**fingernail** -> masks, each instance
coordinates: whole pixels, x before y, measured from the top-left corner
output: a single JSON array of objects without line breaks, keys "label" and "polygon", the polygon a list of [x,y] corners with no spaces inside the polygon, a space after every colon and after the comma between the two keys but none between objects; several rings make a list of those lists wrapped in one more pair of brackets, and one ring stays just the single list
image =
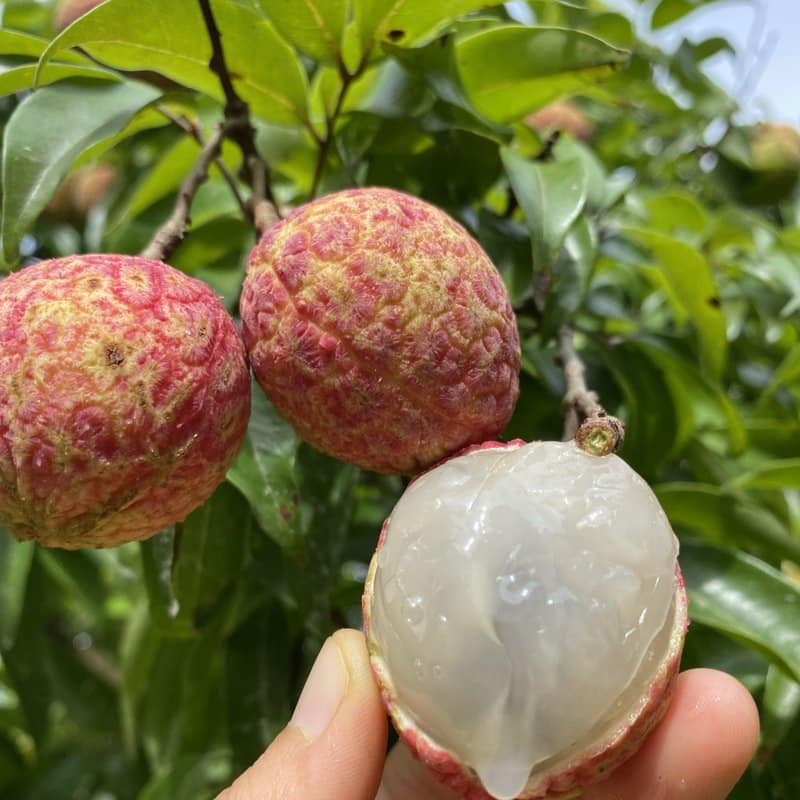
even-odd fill
[{"label": "fingernail", "polygon": [[313,740],[323,733],[332,720],[345,694],[349,678],[348,672],[340,649],[332,638],[327,638],[315,661],[292,716],[291,723],[299,728],[307,739]]}]

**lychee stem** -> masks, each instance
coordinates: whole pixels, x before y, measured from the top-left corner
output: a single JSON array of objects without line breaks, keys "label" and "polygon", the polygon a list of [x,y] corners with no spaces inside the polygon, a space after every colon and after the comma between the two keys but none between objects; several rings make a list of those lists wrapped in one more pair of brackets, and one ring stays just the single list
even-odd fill
[{"label": "lychee stem", "polygon": [[585,420],[580,426],[574,438],[578,447],[591,455],[600,456],[608,455],[617,451],[621,446],[624,440],[624,423],[616,417],[606,415],[602,414]]},{"label": "lychee stem", "polygon": [[[563,326],[558,333],[558,352],[565,378],[566,390],[562,403],[565,416],[563,441],[574,439],[579,448],[590,454],[600,456],[612,453],[619,449],[624,439],[624,423],[615,417],[609,416],[599,401],[597,394],[588,388],[585,379],[585,365],[575,350],[572,329],[568,326]],[[585,421],[580,423],[581,416]]]}]

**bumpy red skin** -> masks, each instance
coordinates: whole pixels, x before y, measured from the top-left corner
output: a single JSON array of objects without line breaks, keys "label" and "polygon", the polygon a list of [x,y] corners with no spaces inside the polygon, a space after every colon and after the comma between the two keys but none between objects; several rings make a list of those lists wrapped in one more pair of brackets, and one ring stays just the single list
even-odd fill
[{"label": "bumpy red skin", "polygon": [[38,263],[0,281],[0,524],[20,539],[34,539],[45,545],[67,548],[110,546],[150,536],[185,517],[214,492],[235,457],[246,430],[250,406],[249,376],[243,344],[225,308],[207,285],[155,260],[113,255],[82,255]]},{"label": "bumpy red skin", "polygon": [[102,0],[61,0],[56,9],[54,19],[54,26],[57,32],[60,32],[71,24],[77,19],[92,9],[101,4]]},{"label": "bumpy red skin", "polygon": [[251,254],[241,300],[242,331],[255,377],[276,407],[309,443],[345,461],[380,472],[407,474],[416,472],[470,443],[495,437],[508,423],[518,396],[519,340],[513,311],[499,273],[475,240],[444,212],[419,199],[389,189],[371,188],[340,191],[303,206],[268,231]]},{"label": "bumpy red skin", "polygon": [[[688,627],[688,603],[683,576],[676,564],[675,619],[668,656],[660,668],[642,705],[633,711],[626,723],[613,736],[567,761],[533,773],[519,800],[566,800],[579,797],[582,788],[606,778],[611,772],[633,756],[665,714],[673,694],[679,669],[685,635]],[[391,678],[370,632],[371,618],[370,605],[378,559],[373,557],[365,584],[362,605],[365,635],[370,653],[370,661],[385,706],[399,735],[414,756],[426,765],[436,779],[464,800],[495,800],[484,789],[476,773],[467,765],[462,764],[452,752],[441,747],[423,731],[418,728],[396,701]],[[487,442],[467,448],[453,457],[483,449],[519,447],[526,442],[517,439],[507,443]],[[384,543],[389,523],[388,518],[383,524],[375,555]]]}]

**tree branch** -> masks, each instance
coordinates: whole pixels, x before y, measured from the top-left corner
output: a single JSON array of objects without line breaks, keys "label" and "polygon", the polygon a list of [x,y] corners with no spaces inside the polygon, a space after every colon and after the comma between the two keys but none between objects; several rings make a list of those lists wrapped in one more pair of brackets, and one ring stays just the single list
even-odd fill
[{"label": "tree branch", "polygon": [[309,194],[311,198],[315,197],[319,187],[324,169],[325,162],[334,138],[334,127],[342,108],[345,97],[351,85],[363,72],[368,61],[368,54],[365,54],[353,73],[347,71],[342,62],[339,71],[342,83],[333,109],[330,115],[325,115],[326,131],[324,137],[319,137],[312,127],[312,132],[317,142],[319,149],[311,186]]},{"label": "tree branch", "polygon": [[594,455],[605,455],[616,451],[622,444],[624,437],[624,425],[621,420],[608,415],[600,403],[597,393],[588,388],[585,378],[585,365],[574,348],[573,331],[569,326],[563,326],[558,333],[558,352],[565,378],[566,390],[562,403],[565,417],[563,440],[568,441],[574,438],[579,447]]},{"label": "tree branch", "polygon": [[[163,105],[158,104],[155,109],[176,126],[192,137],[203,148],[207,142],[199,125],[186,117],[176,115]],[[214,159],[214,164],[228,184],[244,216],[249,218],[251,213],[239,190],[235,177],[222,159],[221,156]]]},{"label": "tree branch", "polygon": [[207,176],[210,165],[218,156],[227,130],[224,123],[216,127],[211,137],[205,144],[193,168],[182,182],[174,208],[169,218],[158,230],[141,254],[142,257],[163,261],[167,260],[183,240],[190,221],[191,204],[197,191]]},{"label": "tree branch", "polygon": [[268,166],[260,156],[255,143],[255,135],[250,116],[249,106],[237,93],[225,59],[220,31],[217,26],[209,0],[198,0],[212,47],[212,56],[208,66],[218,76],[225,98],[224,112],[226,123],[225,135],[237,144],[242,152],[243,160],[241,173],[242,177],[252,188],[252,195],[249,202],[249,215],[260,234],[264,232],[258,228],[259,220],[263,221],[267,217],[263,211],[258,212],[259,205],[267,202],[271,204],[275,219],[279,218],[270,187]]}]

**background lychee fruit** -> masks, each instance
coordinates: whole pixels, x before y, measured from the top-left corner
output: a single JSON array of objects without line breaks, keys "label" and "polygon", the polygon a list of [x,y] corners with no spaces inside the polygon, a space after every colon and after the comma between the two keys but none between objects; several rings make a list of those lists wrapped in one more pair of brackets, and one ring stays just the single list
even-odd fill
[{"label": "background lychee fruit", "polygon": [[538,133],[545,136],[557,131],[567,133],[577,139],[587,140],[591,137],[593,130],[592,124],[580,107],[568,100],[559,100],[549,104],[528,115],[525,120],[526,124]]},{"label": "background lychee fruit", "polygon": [[80,17],[100,4],[105,0],[60,0],[56,8],[54,15],[54,29],[59,33]]},{"label": "background lychee fruit", "polygon": [[678,544],[664,512],[647,484],[618,456],[590,456],[571,442],[515,443],[474,447],[413,480],[385,524],[364,588],[364,619],[371,660],[388,709],[402,738],[445,784],[470,800],[575,796],[575,790],[604,777],[636,750],[666,710],[678,668],[687,622],[686,595],[677,562]]},{"label": "background lychee fruit", "polygon": [[118,169],[109,164],[97,164],[69,174],[61,183],[45,209],[46,214],[53,219],[77,222],[81,223],[92,208],[106,198],[119,179]]},{"label": "background lychee fruit", "polygon": [[243,345],[228,313],[208,286],[160,262],[134,257],[107,255],[82,255],[38,263],[0,281],[0,523],[17,537],[66,548],[113,545],[147,537],[180,520],[212,494],[235,457],[246,429],[250,405],[249,377]]},{"label": "background lychee fruit", "polygon": [[509,420],[518,395],[519,341],[514,315],[500,275],[478,243],[445,212],[415,197],[387,189],[369,188],[338,192],[302,206],[268,230],[251,255],[240,304],[244,340],[256,378],[275,406],[307,441],[322,450],[361,467],[389,473],[412,473],[469,444],[497,436]]}]

